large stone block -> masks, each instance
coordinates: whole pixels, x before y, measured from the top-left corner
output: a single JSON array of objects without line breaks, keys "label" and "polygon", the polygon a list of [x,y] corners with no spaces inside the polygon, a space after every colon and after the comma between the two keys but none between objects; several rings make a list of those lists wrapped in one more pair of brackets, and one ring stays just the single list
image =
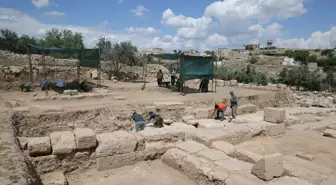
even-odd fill
[{"label": "large stone block", "polygon": [[100,171],[109,170],[114,168],[118,168],[124,166],[134,164],[136,161],[136,154],[135,152],[131,152],[131,153],[122,154],[112,155],[114,156],[99,157],[97,160],[97,171]]},{"label": "large stone block", "polygon": [[172,148],[175,148],[176,146],[179,142],[171,142],[158,141],[154,142],[150,142],[146,143],[146,147],[144,151],[145,153],[145,159],[154,160],[158,158],[162,155],[168,150]]},{"label": "large stone block", "polygon": [[221,123],[219,120],[209,119],[202,119],[200,120],[199,121],[197,129],[198,128],[220,128],[225,127],[225,126],[222,121]]},{"label": "large stone block", "polygon": [[183,142],[177,145],[176,147],[180,149],[181,150],[185,151],[190,154],[194,154],[201,151],[208,149],[205,145],[199,143],[194,141],[187,141]]},{"label": "large stone block", "polygon": [[210,161],[216,161],[223,160],[231,158],[228,156],[223,152],[213,149],[206,149],[197,153],[196,154],[197,157],[201,157]]},{"label": "large stone block", "polygon": [[44,185],[68,185],[68,182],[66,178],[62,172],[51,172],[53,173],[49,173],[42,175],[41,179],[43,184]]},{"label": "large stone block", "polygon": [[286,111],[282,109],[274,108],[272,108],[268,107],[270,108],[265,108],[264,113],[264,120],[268,122],[275,123],[283,123],[285,119],[286,115]]},{"label": "large stone block", "polygon": [[293,126],[291,125],[303,124],[303,122],[301,118],[296,116],[288,115],[286,115],[285,123],[286,127]]},{"label": "large stone block", "polygon": [[254,164],[258,161],[264,157],[259,154],[240,148],[236,148],[236,149],[231,156],[232,157],[236,158],[242,161],[248,162]]},{"label": "large stone block", "polygon": [[277,124],[265,122],[261,122],[260,125],[262,125],[263,130],[263,134],[267,136],[272,136],[272,137],[281,135],[285,133],[286,131],[286,127],[284,123],[280,124]]},{"label": "large stone block", "polygon": [[209,184],[209,181],[213,181],[219,179],[226,179],[228,175],[226,172],[220,171],[212,172],[211,169],[207,168],[208,164],[204,161],[181,150],[177,149],[174,148],[167,151],[164,155],[162,159],[163,162],[168,165],[174,168],[183,172],[191,179],[201,184]]},{"label": "large stone block", "polygon": [[234,152],[236,148],[235,146],[231,144],[224,141],[216,141],[212,143],[210,147],[217,150],[221,151],[227,154],[228,156],[232,156],[232,155]]},{"label": "large stone block", "polygon": [[96,136],[98,141],[98,146],[96,149],[96,153],[98,157],[104,157],[111,156],[117,154],[123,154],[127,153],[134,152],[137,146],[137,140],[134,135],[131,134],[125,131],[115,131],[117,132],[99,134]]},{"label": "large stone block", "polygon": [[219,168],[226,171],[251,171],[253,165],[249,163],[235,159],[236,158],[230,158],[226,160],[216,161],[215,163],[218,167]]},{"label": "large stone block", "polygon": [[131,132],[132,135],[134,135],[135,139],[136,137],[137,143],[136,151],[143,151],[145,148],[145,141],[144,137],[143,137],[137,132]]},{"label": "large stone block", "polygon": [[174,127],[165,127],[167,128],[153,129],[148,129],[141,132],[140,131],[140,135],[142,135],[146,141],[158,141],[167,140],[171,141],[172,140],[174,141],[184,139],[184,133],[180,132],[182,131]]},{"label": "large stone block", "polygon": [[86,149],[95,148],[97,144],[97,142],[96,137],[94,133],[91,129],[87,128],[76,128],[74,131],[75,138],[77,147],[77,149]]},{"label": "large stone block", "polygon": [[336,138],[336,130],[330,129],[328,129],[324,131],[323,136],[334,138]]},{"label": "large stone block", "polygon": [[34,138],[29,140],[28,143],[28,147],[29,155],[32,156],[39,156],[51,154],[51,149],[50,138],[48,137],[42,137],[38,138]]},{"label": "large stone block", "polygon": [[279,153],[275,153],[275,154],[268,155],[264,157],[255,163],[252,168],[251,173],[260,178],[261,179],[268,181],[272,179],[274,178],[272,177],[279,177],[283,174],[284,170],[283,165],[283,155]]},{"label": "large stone block", "polygon": [[229,134],[223,131],[220,131],[212,129],[205,130],[201,129],[196,129],[192,130],[185,130],[187,140],[193,140],[206,146],[210,146],[214,141],[221,140],[226,137],[229,137]]},{"label": "large stone block", "polygon": [[178,170],[181,170],[181,166],[183,162],[184,158],[186,158],[189,154],[184,151],[181,150],[176,148],[174,148],[169,150],[163,155],[162,159],[163,163]]},{"label": "large stone block", "polygon": [[63,131],[61,132],[52,132],[50,135],[51,142],[52,148],[52,152],[55,156],[56,155],[68,154],[72,152],[76,149],[76,145],[75,138],[73,132],[69,131]]}]

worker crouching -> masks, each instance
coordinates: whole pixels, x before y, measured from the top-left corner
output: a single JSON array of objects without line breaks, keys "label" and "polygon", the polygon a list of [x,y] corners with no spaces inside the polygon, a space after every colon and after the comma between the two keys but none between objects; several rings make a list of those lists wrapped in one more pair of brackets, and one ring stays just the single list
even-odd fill
[{"label": "worker crouching", "polygon": [[219,103],[221,104],[216,104],[213,111],[212,116],[213,117],[216,112],[217,114],[215,118],[216,119],[220,119],[221,121],[225,120],[224,114],[227,108],[227,105],[224,103]]}]

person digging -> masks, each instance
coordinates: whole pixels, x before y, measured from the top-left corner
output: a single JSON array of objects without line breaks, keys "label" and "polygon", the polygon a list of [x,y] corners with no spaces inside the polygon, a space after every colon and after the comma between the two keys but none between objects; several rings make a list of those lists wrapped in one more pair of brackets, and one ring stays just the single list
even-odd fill
[{"label": "person digging", "polygon": [[[144,120],[142,116],[135,111],[134,111],[131,118],[131,131],[135,126],[135,131],[137,132],[143,130],[144,130],[145,126],[146,125]],[[134,122],[134,123],[132,122],[133,120]]]},{"label": "person digging", "polygon": [[155,120],[154,125],[155,128],[162,128],[163,126],[163,118],[159,115],[151,111],[150,113],[149,111],[149,118],[146,124],[147,124],[153,119]]},{"label": "person digging", "polygon": [[221,122],[222,121],[225,120],[224,114],[227,108],[227,105],[224,103],[219,103],[221,104],[216,104],[214,107],[213,113],[212,113],[211,117],[214,117],[214,114],[217,113],[216,117],[214,118],[218,120],[219,118]]}]

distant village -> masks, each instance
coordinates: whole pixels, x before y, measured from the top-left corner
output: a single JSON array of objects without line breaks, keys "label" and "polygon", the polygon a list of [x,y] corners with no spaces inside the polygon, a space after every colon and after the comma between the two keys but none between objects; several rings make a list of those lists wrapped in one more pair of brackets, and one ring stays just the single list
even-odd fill
[{"label": "distant village", "polygon": [[[305,62],[301,61],[298,61],[293,58],[285,56],[285,52],[290,49],[281,48],[277,48],[273,45],[273,41],[269,40],[266,43],[266,47],[261,47],[261,44],[246,44],[242,49],[220,48],[214,51],[205,51],[202,53],[196,50],[192,50],[184,51],[184,55],[201,56],[215,56],[218,65],[224,65],[226,60],[235,60],[240,62],[248,59],[252,56],[260,55],[273,56],[278,56],[283,58],[281,65],[286,66],[300,66]],[[160,48],[155,48],[152,50],[142,51],[138,51],[137,55],[141,56],[151,54],[163,54],[168,53],[164,49]],[[314,50],[309,50],[311,55],[316,55],[320,59],[324,57],[319,52]],[[310,63],[308,67],[314,69],[318,68],[316,63]],[[336,49],[334,52],[336,53]]]}]

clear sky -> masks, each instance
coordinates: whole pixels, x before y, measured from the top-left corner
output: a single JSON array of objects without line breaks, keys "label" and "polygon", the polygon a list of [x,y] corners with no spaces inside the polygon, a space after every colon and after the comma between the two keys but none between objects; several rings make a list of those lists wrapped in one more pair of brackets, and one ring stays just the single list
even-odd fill
[{"label": "clear sky", "polygon": [[268,40],[273,40],[276,46],[288,48],[330,48],[336,47],[336,0],[227,0],[223,1],[205,0],[172,0],[166,1],[150,0],[33,0],[0,0],[0,28],[6,28],[11,29],[21,34],[28,34],[34,36],[42,36],[46,30],[53,28],[65,28],[84,33],[86,47],[92,47],[100,36],[104,36],[115,42],[130,40],[141,49],[151,49],[155,47],[160,47],[166,50],[179,49],[185,50],[190,49],[204,50],[222,47],[240,47],[244,44],[251,43],[259,43],[263,45]]}]

